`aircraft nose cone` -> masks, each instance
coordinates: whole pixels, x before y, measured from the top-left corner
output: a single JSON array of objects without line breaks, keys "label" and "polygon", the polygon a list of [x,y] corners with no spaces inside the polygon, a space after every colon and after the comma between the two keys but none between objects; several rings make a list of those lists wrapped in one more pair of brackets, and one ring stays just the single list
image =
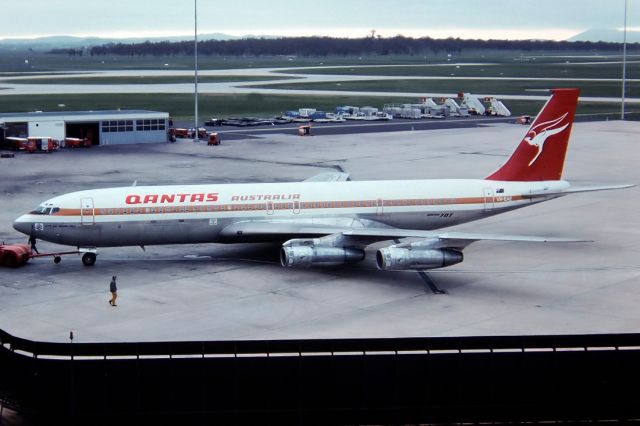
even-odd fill
[{"label": "aircraft nose cone", "polygon": [[22,216],[20,217],[14,221],[13,225],[14,229],[15,229],[20,232],[28,235],[31,233],[31,229],[32,225],[30,222],[26,221],[26,217]]}]

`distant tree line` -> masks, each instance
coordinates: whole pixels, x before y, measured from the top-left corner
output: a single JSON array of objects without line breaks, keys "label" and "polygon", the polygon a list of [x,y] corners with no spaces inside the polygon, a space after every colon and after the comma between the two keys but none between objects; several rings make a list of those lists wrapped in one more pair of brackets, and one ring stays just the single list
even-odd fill
[{"label": "distant tree line", "polygon": [[[267,55],[325,56],[382,55],[420,55],[446,53],[459,53],[465,49],[490,49],[526,51],[613,51],[621,49],[621,43],[600,42],[533,40],[465,40],[457,38],[440,39],[424,38],[412,38],[398,35],[390,38],[375,37],[351,38],[316,37],[260,38],[250,38],[230,40],[211,40],[198,42],[198,55],[253,56]],[[156,56],[193,55],[194,43],[190,41],[172,42],[168,41],[152,42],[147,41],[143,43],[112,43],[91,47],[88,53],[93,56],[97,55]],[[67,49],[59,49],[51,53],[74,54]],[[640,51],[640,42],[627,46],[631,49]]]},{"label": "distant tree line", "polygon": [[62,54],[70,56],[83,56],[84,52],[84,49],[65,48],[61,48],[59,49],[53,49],[48,52],[48,53],[55,54]]}]

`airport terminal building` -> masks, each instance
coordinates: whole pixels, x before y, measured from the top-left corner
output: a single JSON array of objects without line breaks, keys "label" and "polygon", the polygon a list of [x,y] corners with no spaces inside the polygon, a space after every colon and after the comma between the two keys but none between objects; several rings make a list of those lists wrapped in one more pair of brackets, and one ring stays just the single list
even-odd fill
[{"label": "airport terminal building", "polygon": [[32,112],[24,113],[0,113],[0,143],[6,137],[50,137],[59,141],[69,137],[90,139],[93,145],[103,145],[168,142],[169,112],[164,112],[141,110],[104,110],[97,111]]}]

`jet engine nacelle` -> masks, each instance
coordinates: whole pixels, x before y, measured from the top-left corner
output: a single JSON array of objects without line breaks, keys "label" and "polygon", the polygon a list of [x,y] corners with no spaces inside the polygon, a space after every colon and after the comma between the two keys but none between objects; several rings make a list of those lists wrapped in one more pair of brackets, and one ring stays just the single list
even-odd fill
[{"label": "jet engine nacelle", "polygon": [[364,251],[356,248],[316,245],[314,240],[291,240],[283,245],[280,252],[280,260],[283,267],[309,267],[316,264],[329,265],[337,265],[360,261],[365,257]]},{"label": "jet engine nacelle", "polygon": [[384,270],[426,269],[434,269],[453,265],[463,261],[463,256],[461,252],[451,249],[438,249],[404,248],[393,246],[378,249],[376,256],[377,269]]}]

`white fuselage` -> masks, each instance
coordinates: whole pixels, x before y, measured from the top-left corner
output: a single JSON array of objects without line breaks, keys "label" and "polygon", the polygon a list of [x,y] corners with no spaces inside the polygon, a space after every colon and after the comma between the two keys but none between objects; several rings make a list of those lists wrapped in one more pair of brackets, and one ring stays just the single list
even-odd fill
[{"label": "white fuselage", "polygon": [[[425,230],[436,229],[476,220],[555,197],[527,198],[533,192],[562,190],[570,187],[566,181],[517,182],[464,179],[438,180],[313,182],[126,187],[99,189],[74,192],[50,199],[33,212],[23,215],[15,221],[14,227],[20,231],[51,242],[82,247],[97,247],[244,241],[241,235],[231,239],[220,232],[227,226],[243,221],[279,222],[332,226],[338,228],[389,227]],[[288,238],[280,234],[260,239],[281,241]]]}]

